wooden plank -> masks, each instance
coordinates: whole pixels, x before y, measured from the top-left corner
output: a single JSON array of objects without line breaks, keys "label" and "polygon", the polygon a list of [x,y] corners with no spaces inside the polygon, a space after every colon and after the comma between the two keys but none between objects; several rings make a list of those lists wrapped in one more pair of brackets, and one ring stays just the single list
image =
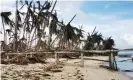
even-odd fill
[{"label": "wooden plank", "polygon": [[0,51],[1,54],[6,52],[4,51]]},{"label": "wooden plank", "polygon": [[83,53],[81,53],[81,67],[84,67],[84,64]]},{"label": "wooden plank", "polygon": [[[70,54],[82,52],[83,53],[88,53],[101,54],[101,53],[106,54],[108,53],[109,55],[110,52],[115,53],[113,52],[126,51],[133,51],[133,50],[110,50],[112,51],[108,50],[63,50],[59,51],[49,51],[48,53],[48,51],[34,52],[28,52],[14,53],[8,53],[9,55],[20,54],[40,54],[45,53],[43,54],[47,53],[46,54],[56,53],[61,54],[70,53]],[[3,52],[3,51],[2,50],[2,52]]]},{"label": "wooden plank", "polygon": [[109,67],[111,67],[111,54],[109,54]]},{"label": "wooden plank", "polygon": [[116,60],[114,55],[113,54],[114,58],[114,67],[117,71],[118,70]]},{"label": "wooden plank", "polygon": [[6,55],[7,58],[5,59],[9,60],[9,55]]},{"label": "wooden plank", "polygon": [[133,51],[133,50],[126,50],[122,49],[120,50],[110,50],[112,51],[108,50],[59,50],[62,51],[67,51],[80,52],[86,52],[97,53],[101,53],[114,52],[122,52],[120,51],[124,52],[129,51]]},{"label": "wooden plank", "polygon": [[[62,52],[28,52],[16,53],[8,53],[9,55],[13,55],[18,54],[16,55],[23,54],[41,54],[43,53],[46,54],[44,53],[49,54],[54,53],[63,54],[67,54],[65,53],[69,54],[78,53],[80,52],[68,52],[64,51],[66,52],[60,51]],[[82,53],[88,52],[92,52],[90,51],[83,51]],[[96,54],[100,53],[104,53],[102,52],[95,52]]]},{"label": "wooden plank", "polygon": [[56,64],[60,63],[59,62],[59,58],[58,53],[55,53],[55,56]]},{"label": "wooden plank", "polygon": [[112,52],[110,53],[111,59],[111,68],[115,69],[114,68],[114,57]]}]

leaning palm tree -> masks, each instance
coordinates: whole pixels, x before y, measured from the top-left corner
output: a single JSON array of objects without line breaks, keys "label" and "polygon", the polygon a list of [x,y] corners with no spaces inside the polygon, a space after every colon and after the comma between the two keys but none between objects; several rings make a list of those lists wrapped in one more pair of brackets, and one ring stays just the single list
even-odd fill
[{"label": "leaning palm tree", "polygon": [[[58,21],[58,19],[56,19],[56,16],[54,17],[55,18],[55,21],[52,22],[56,25],[53,25],[53,28],[51,28],[51,30],[52,32],[51,33],[56,34],[56,38],[50,43],[50,45],[53,45],[58,40],[59,43],[58,44],[60,45],[58,47],[60,47],[61,49],[63,49],[63,47],[64,47],[70,43],[70,40],[72,40],[72,36],[74,36],[75,32],[74,32],[74,29],[73,26],[71,26],[71,24],[70,24],[75,17],[76,15],[70,20],[70,22],[68,22],[68,24],[66,25],[63,23],[63,21],[60,22],[60,21]],[[56,14],[53,14],[56,15]],[[56,23],[56,24],[55,23]]]},{"label": "leaning palm tree", "polygon": [[59,37],[60,39],[60,46],[63,48],[67,46],[69,43],[70,45],[70,41],[71,42],[73,37],[75,36],[73,35],[76,35],[74,31],[74,27],[70,24],[75,17],[77,15],[73,15],[75,16],[70,20],[70,23],[69,21],[67,25],[60,25],[62,26],[60,32],[61,33],[57,35],[61,36]]},{"label": "leaning palm tree", "polygon": [[11,12],[2,12],[0,13],[1,15],[2,22],[4,34],[4,41],[6,45],[7,43],[6,38],[6,34],[5,25],[11,25],[12,23],[9,17],[11,14]]},{"label": "leaning palm tree", "polygon": [[72,40],[72,44],[74,48],[79,48],[77,47],[81,42],[81,38],[85,37],[83,35],[84,29],[83,31],[82,26],[78,28],[77,27],[73,27],[75,35],[73,36]]},{"label": "leaning palm tree", "polygon": [[[93,32],[93,34],[89,35],[91,34],[88,34],[87,39],[87,41],[85,45],[85,49],[97,49],[98,48],[101,41],[103,41],[102,34],[97,32]],[[96,46],[94,45],[97,44]]]},{"label": "leaning palm tree", "polygon": [[103,40],[102,35],[101,33],[95,32],[92,36],[93,39],[91,40],[94,40],[94,44],[98,44],[95,46],[95,49],[99,49],[99,45],[102,40]]},{"label": "leaning palm tree", "polygon": [[103,49],[108,49],[108,50],[113,48],[113,47],[115,44],[114,40],[110,37],[104,40],[103,41]]}]

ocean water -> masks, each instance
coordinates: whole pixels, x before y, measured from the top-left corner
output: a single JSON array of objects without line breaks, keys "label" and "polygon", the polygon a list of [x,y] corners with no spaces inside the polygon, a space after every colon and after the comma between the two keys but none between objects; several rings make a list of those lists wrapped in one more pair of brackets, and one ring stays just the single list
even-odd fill
[{"label": "ocean water", "polygon": [[[117,62],[117,66],[121,72],[130,77],[133,78],[133,72],[125,72],[124,70],[132,70],[133,71],[133,63],[131,59],[132,56],[133,58],[133,52],[119,52],[118,55]],[[130,55],[127,57],[119,57],[119,55]]]}]

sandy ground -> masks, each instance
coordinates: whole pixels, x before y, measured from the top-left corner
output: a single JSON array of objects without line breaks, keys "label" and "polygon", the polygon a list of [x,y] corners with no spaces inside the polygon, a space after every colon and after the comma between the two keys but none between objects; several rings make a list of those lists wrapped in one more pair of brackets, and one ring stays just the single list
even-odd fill
[{"label": "sandy ground", "polygon": [[[102,61],[90,60],[87,59],[94,59],[107,60],[108,58],[109,57],[97,56],[95,57],[85,57],[84,63],[84,67],[80,67],[80,59],[68,59],[70,60],[65,59],[61,59],[59,60],[64,62],[64,64],[61,68],[61,64],[60,67],[57,69],[63,71],[61,72],[57,72],[49,71],[45,72],[44,68],[48,65],[44,64],[40,64],[40,63],[35,64],[21,65],[16,65],[12,64],[8,65],[1,65],[1,75],[2,79],[0,80],[131,80],[130,78],[124,75],[119,73],[119,72],[114,71],[110,71],[104,68],[99,67],[99,65],[102,65],[103,63]],[[51,63],[55,61],[52,59],[46,60]],[[56,66],[51,66],[54,67]]]}]

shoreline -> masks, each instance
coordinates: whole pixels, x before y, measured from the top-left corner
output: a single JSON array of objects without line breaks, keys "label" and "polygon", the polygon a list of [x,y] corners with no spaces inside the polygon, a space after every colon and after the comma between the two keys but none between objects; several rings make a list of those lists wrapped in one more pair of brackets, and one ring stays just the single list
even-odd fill
[{"label": "shoreline", "polygon": [[[118,66],[117,65],[118,69],[118,73],[119,72],[123,75],[128,77],[132,80],[133,80],[133,76],[130,76],[125,73],[129,73],[128,72],[124,72],[120,70]],[[116,63],[117,61],[117,60],[120,61],[120,60],[117,59],[121,58],[128,58],[126,57],[120,57],[116,56]],[[133,73],[132,71],[131,73]]]},{"label": "shoreline", "polygon": [[[80,66],[80,59],[70,59],[60,58],[60,61],[66,61],[63,63],[65,64],[61,66],[63,67],[58,69],[62,71],[60,72],[52,72],[50,71],[44,72],[44,64],[39,63],[33,64],[29,64],[25,66],[26,65],[21,66],[23,65],[15,65],[13,64],[5,65],[2,64],[4,68],[5,68],[4,66],[9,66],[7,67],[11,66],[11,68],[7,68],[9,75],[5,74],[3,75],[2,73],[2,76],[10,77],[6,80],[13,78],[13,79],[15,78],[16,79],[23,80],[23,76],[22,74],[24,74],[28,72],[28,73],[31,77],[30,76],[28,80],[34,80],[37,76],[39,79],[40,80],[45,80],[43,79],[48,80],[133,80],[128,77],[124,75],[119,72],[115,71],[111,71],[107,69],[99,67],[101,66],[99,65],[104,65],[104,62],[103,61],[89,60],[90,59],[95,59],[106,60],[109,58],[106,56],[94,56],[92,57],[85,57],[86,59],[84,61],[84,67],[80,67],[79,64]],[[50,63],[55,61],[55,59],[49,59],[46,61],[50,62]],[[51,76],[46,76],[42,76],[42,74],[44,75],[44,73],[46,73],[50,75]],[[21,74],[20,73],[20,71],[22,68]],[[13,73],[15,72],[17,72],[17,74]],[[35,70],[30,70],[30,69],[34,69]],[[18,76],[20,75],[21,75],[22,76]],[[3,72],[3,69],[2,70]],[[16,68],[16,71],[15,70]],[[16,75],[13,75],[14,74]]]},{"label": "shoreline", "polygon": [[[105,63],[108,63],[108,62],[106,62],[106,60],[108,60],[108,57],[107,56],[92,56],[92,57],[86,57],[86,58],[89,58],[88,61],[85,60],[84,63],[85,63],[85,67],[90,67],[88,69],[92,67],[97,67],[98,70],[100,70],[101,69],[102,71],[105,71],[106,73],[111,73],[107,75],[107,74],[105,75],[111,78],[111,75],[114,78],[114,80],[133,80],[133,78],[132,77],[130,77],[125,74],[121,73],[120,71],[111,71],[105,68],[101,68],[101,67],[99,67],[100,65],[105,65]],[[98,78],[94,80],[104,80],[104,79],[99,79]],[[99,59],[99,61],[94,61],[94,59]],[[99,71],[96,71],[97,73],[99,73]],[[105,61],[104,63],[103,61]],[[109,80],[111,80],[110,78]],[[116,78],[119,78],[119,79]],[[87,79],[84,79],[87,80]],[[95,63],[93,64],[93,63]],[[118,77],[118,76],[120,76]],[[117,77],[115,78],[115,77]],[[90,80],[92,80],[90,79]],[[88,63],[87,63],[88,62]],[[104,78],[104,77],[103,78]]]},{"label": "shoreline", "polygon": [[124,72],[120,71],[117,72],[121,72],[119,73],[130,78],[130,80],[133,80],[133,77],[129,76]]},{"label": "shoreline", "polygon": [[[133,80],[133,77],[126,74],[126,72],[121,71],[118,66],[117,64],[118,69],[117,73],[118,72],[123,75],[128,77],[132,80]],[[103,65],[108,65],[110,63],[106,62],[102,62],[105,64]],[[116,61],[117,63],[117,59],[121,57],[116,56],[115,59],[116,57]]]}]

